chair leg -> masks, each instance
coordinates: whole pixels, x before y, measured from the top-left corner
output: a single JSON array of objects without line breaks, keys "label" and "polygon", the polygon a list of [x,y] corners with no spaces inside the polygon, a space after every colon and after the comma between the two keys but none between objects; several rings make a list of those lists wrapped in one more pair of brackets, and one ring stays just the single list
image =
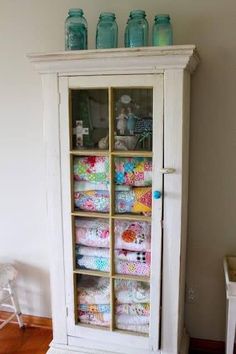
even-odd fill
[{"label": "chair leg", "polygon": [[19,304],[18,299],[16,295],[10,282],[9,282],[8,286],[10,298],[15,311],[15,314],[20,328],[24,328],[24,324],[23,322],[22,315]]}]

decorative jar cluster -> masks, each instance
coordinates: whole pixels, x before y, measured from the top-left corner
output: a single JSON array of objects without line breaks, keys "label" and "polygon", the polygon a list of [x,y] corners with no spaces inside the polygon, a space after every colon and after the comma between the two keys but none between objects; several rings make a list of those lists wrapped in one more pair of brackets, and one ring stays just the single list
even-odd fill
[{"label": "decorative jar cluster", "polygon": [[[88,29],[87,22],[83,14],[83,9],[70,9],[65,22],[65,50],[80,50],[87,49],[87,33]],[[148,22],[146,18],[146,14],[144,10],[135,10],[131,11],[126,25],[124,39],[124,47],[139,47],[148,46],[149,30]],[[118,42],[118,28],[115,14],[111,12],[102,12],[100,15],[96,30],[96,41],[95,45],[97,49],[117,48]],[[152,46],[165,46],[173,44],[173,32],[170,17],[167,13],[166,15],[155,15],[154,22],[152,29]]]}]

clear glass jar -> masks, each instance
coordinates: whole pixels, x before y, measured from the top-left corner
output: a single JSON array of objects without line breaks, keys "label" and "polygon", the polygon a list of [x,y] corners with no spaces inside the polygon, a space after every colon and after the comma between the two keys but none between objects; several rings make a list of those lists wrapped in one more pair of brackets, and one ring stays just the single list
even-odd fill
[{"label": "clear glass jar", "polygon": [[65,50],[80,50],[87,49],[87,22],[83,15],[83,10],[81,9],[70,9],[68,13],[68,16],[65,22]]},{"label": "clear glass jar", "polygon": [[173,35],[172,26],[170,22],[170,16],[167,14],[163,15],[156,15],[154,21],[152,32],[152,45],[155,46],[164,46],[173,45]]},{"label": "clear glass jar", "polygon": [[147,46],[148,44],[148,23],[146,19],[146,16],[145,11],[141,10],[134,10],[130,12],[130,14],[125,31],[125,47],[138,47]]},{"label": "clear glass jar", "polygon": [[117,46],[118,34],[118,28],[115,18],[116,20],[115,14],[110,12],[104,12],[100,14],[100,15],[96,31],[96,48],[98,49],[111,48],[116,48]]}]

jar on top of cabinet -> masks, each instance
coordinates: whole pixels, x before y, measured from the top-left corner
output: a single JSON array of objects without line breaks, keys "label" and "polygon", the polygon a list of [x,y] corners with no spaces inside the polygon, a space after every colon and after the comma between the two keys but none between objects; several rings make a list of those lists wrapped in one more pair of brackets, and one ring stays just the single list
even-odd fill
[{"label": "jar on top of cabinet", "polygon": [[68,16],[66,19],[65,24],[65,50],[80,50],[87,49],[87,22],[84,16],[83,15],[83,10],[78,8],[73,8],[75,9],[69,9]]},{"label": "jar on top of cabinet", "polygon": [[170,17],[167,13],[162,15],[156,15],[155,17],[153,26],[152,31],[152,45],[155,46],[165,46],[172,45],[173,43],[173,35],[172,26],[170,22]]},{"label": "jar on top of cabinet", "polygon": [[118,26],[117,26],[115,14],[110,12],[102,12],[100,15],[96,31],[96,47],[97,49],[110,48],[116,48],[117,46],[118,34]]},{"label": "jar on top of cabinet", "polygon": [[125,33],[125,47],[138,47],[147,46],[148,44],[148,21],[146,20],[146,16],[145,11],[141,10],[134,10],[130,12],[130,15],[126,26]]}]

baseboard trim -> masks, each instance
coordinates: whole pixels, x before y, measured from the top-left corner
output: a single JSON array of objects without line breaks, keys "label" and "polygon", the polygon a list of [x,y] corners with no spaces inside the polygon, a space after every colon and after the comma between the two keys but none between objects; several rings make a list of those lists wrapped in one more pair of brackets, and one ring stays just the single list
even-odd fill
[{"label": "baseboard trim", "polygon": [[[210,354],[225,354],[225,342],[222,341],[206,340],[207,339],[190,338],[190,348],[189,353],[192,354],[198,353],[200,354],[202,352]],[[234,354],[236,354],[236,346],[235,344],[234,350]]]},{"label": "baseboard trim", "polygon": [[[43,317],[28,315],[22,314],[24,324],[28,327],[40,327],[50,329],[52,329],[52,322],[51,318]],[[0,321],[3,320],[7,319],[9,316],[9,312],[5,311],[0,311]],[[13,318],[11,322],[12,323],[17,323],[17,322],[16,318]]]}]

